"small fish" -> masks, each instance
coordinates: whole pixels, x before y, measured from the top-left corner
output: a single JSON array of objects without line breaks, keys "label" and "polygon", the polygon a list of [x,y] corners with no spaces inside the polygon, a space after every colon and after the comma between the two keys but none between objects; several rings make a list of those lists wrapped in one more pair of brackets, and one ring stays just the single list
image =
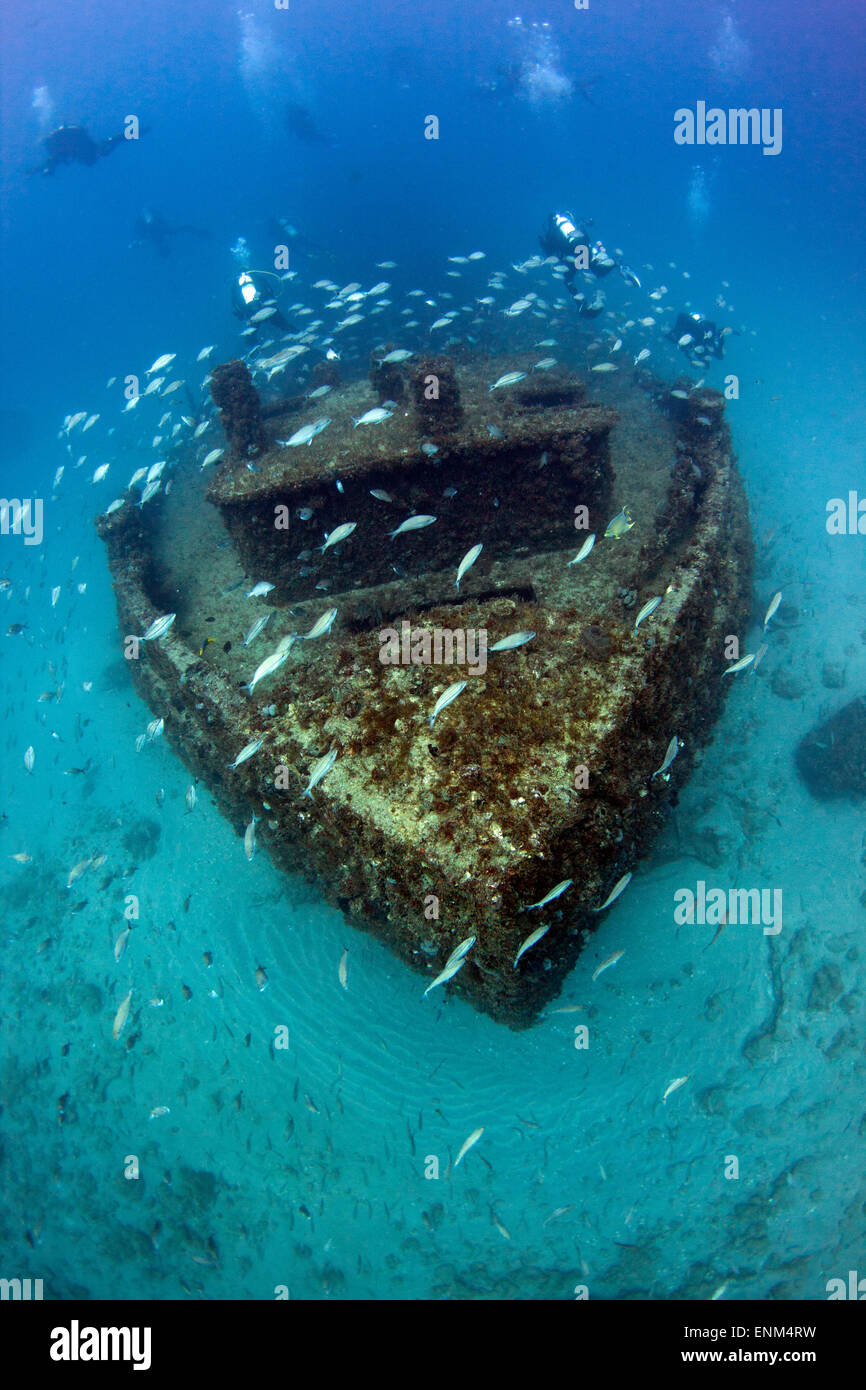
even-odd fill
[{"label": "small fish", "polygon": [[516,316],[524,312],[527,308],[531,307],[531,302],[526,299],[519,299],[512,304],[509,308],[503,311],[507,315],[512,316]]},{"label": "small fish", "polygon": [[204,361],[213,351],[215,345],[209,345],[204,348],[198,353],[196,361]]},{"label": "small fish", "polygon": [[24,759],[25,768],[28,773],[32,773],[33,768],[35,764],[35,751],[32,745],[25,750]]},{"label": "small fish", "polygon": [[489,393],[502,387],[513,385],[524,379],[528,374],[524,372],[513,371],[502,376],[489,388]]},{"label": "small fish", "polygon": [[602,912],[616,900],[625,890],[628,886],[633,876],[630,870],[618,881],[605,901],[599,908],[593,909],[596,912]]},{"label": "small fish", "polygon": [[388,534],[390,538],[394,538],[400,534],[421,529],[435,522],[437,518],[432,515],[420,514],[416,514],[409,517],[405,520],[393,531]]},{"label": "small fish", "polygon": [[324,634],[328,633],[336,617],[338,609],[334,607],[321,616],[316,622],[309,632],[305,636],[304,640],[312,640],[317,638]]},{"label": "small fish", "polygon": [[463,558],[458,566],[457,575],[455,582],[455,586],[459,593],[460,582],[463,576],[478,558],[483,548],[483,543],[478,543],[469,550]]},{"label": "small fish", "polygon": [[250,317],[250,323],[254,324],[266,321],[277,312],[276,306],[272,305],[262,308]]},{"label": "small fish", "polygon": [[571,561],[567,562],[569,566],[575,565],[582,562],[589,555],[593,548],[596,537],[594,532],[588,535],[578,553]]},{"label": "small fish", "polygon": [[330,424],[330,419],[322,418],[297,430],[289,439],[284,441],[280,440],[276,441],[283,447],[292,447],[311,444],[313,438],[325,429]]},{"label": "small fish", "polygon": [[349,537],[356,528],[356,522],[348,522],[342,524],[326,535],[325,544],[318,548],[322,554],[329,548],[338,544]]},{"label": "small fish", "polygon": [[191,813],[194,809],[197,802],[197,793],[195,784],[190,784],[185,793],[185,803],[187,808],[187,812]]},{"label": "small fish", "polygon": [[114,956],[115,962],[118,962],[125,951],[130,933],[129,927],[126,927],[118,936],[114,944]]},{"label": "small fish", "polygon": [[462,961],[477,940],[474,935],[462,940],[449,956],[445,966],[446,969],[460,961]]},{"label": "small fish", "polygon": [[265,658],[257,668],[251,681],[244,687],[251,696],[260,681],[272,675],[282,667],[288,657],[290,646],[281,642],[276,649]]},{"label": "small fish", "polygon": [[733,674],[745,669],[755,661],[755,653],[748,653],[733,664],[728,666],[722,673],[722,677]]},{"label": "small fish", "polygon": [[149,1121],[166,1115],[170,1113],[169,1107],[160,1105],[153,1108],[149,1114]]},{"label": "small fish", "polygon": [[275,586],[265,581],[259,581],[246,595],[247,599],[266,595],[273,590]]},{"label": "small fish", "polygon": [[200,465],[201,469],[203,469],[218,460],[224,454],[224,449],[220,448],[215,448],[208,453]]},{"label": "small fish", "polygon": [[451,964],[447,964],[431,983],[424,992],[423,998],[425,998],[432,990],[448,981],[462,969],[466,962],[465,957],[462,957]]},{"label": "small fish", "polygon": [[516,969],[519,962],[524,953],[545,936],[549,930],[550,924],[536,929],[526,937],[520,947],[514,960],[513,967]]},{"label": "small fish", "polygon": [[395,501],[394,497],[384,489],[371,489],[369,494],[377,500],[387,503],[394,503]]},{"label": "small fish", "polygon": [[318,399],[328,394],[333,388],[327,384],[323,384],[308,393],[308,399]]},{"label": "small fish", "polygon": [[536,636],[535,632],[520,631],[502,639],[492,645],[489,649],[490,652],[511,650],[526,644]]},{"label": "small fish", "polygon": [[599,975],[612,966],[624,955],[624,948],[615,952],[604,960],[596,969],[591,977],[594,982]]},{"label": "small fish", "polygon": [[162,370],[175,360],[176,353],[162,355],[155,360],[151,367],[147,369],[145,375],[150,376]]},{"label": "small fish", "polygon": [[265,969],[259,965],[256,969],[255,974],[255,980],[259,992],[263,992],[268,983],[268,978]]},{"label": "small fish", "polygon": [[648,358],[651,354],[649,348],[644,348],[634,357],[634,364],[635,366]]},{"label": "small fish", "polygon": [[704,415],[697,415],[695,418],[696,422],[707,428],[712,428],[713,423],[711,419]]},{"label": "small fish", "polygon": [[603,362],[592,367],[591,370],[596,373],[608,373],[617,371],[618,369],[616,365],[609,362]]},{"label": "small fish", "polygon": [[268,612],[256,620],[247,633],[244,638],[244,647],[249,646],[261,632],[271,619],[272,613]]},{"label": "small fish", "polygon": [[455,1160],[454,1169],[457,1167],[465,1155],[478,1141],[484,1133],[484,1127],[479,1127],[471,1133],[462,1145]]},{"label": "small fish", "polygon": [[752,668],[752,674],[755,673],[765,656],[768,650],[768,647],[766,643],[762,643],[758,648]]},{"label": "small fish", "polygon": [[128,1018],[133,990],[131,988],[118,1007],[114,1020],[112,1030],[112,1036],[114,1040],[118,1039],[125,1025]]},{"label": "small fish", "polygon": [[401,349],[395,349],[383,357],[375,359],[379,365],[401,363],[409,359],[413,354],[411,350]]},{"label": "small fish", "polygon": [[166,634],[173,624],[176,617],[176,613],[170,613],[153,620],[139,640],[146,641],[150,641],[157,640]]},{"label": "small fish", "polygon": [[256,849],[256,825],[258,821],[257,815],[253,814],[250,822],[246,827],[244,835],[244,852],[249,862],[253,859]]},{"label": "small fish", "polygon": [[52,588],[51,595],[51,604],[52,608],[55,607],[62,591],[60,586],[56,586]]},{"label": "small fish", "polygon": [[680,744],[678,737],[675,734],[670,741],[665,754],[662,764],[652,775],[651,780],[660,775],[664,774],[671,765],[679,752]]},{"label": "small fish", "polygon": [[439,452],[439,447],[429,441],[425,441],[420,445],[421,452],[425,454],[428,457],[432,457]]},{"label": "small fish", "polygon": [[662,1104],[666,1103],[668,1097],[686,1083],[690,1078],[691,1073],[673,1079],[666,1089],[662,1098]]},{"label": "small fish", "polygon": [[387,410],[382,407],[376,407],[364,413],[361,417],[353,418],[353,425],[355,429],[361,425],[373,424],[381,422],[391,418],[393,411]]},{"label": "small fish", "polygon": [[499,439],[500,440],[504,438],[503,431],[497,426],[489,424],[487,426],[488,433],[491,438]]},{"label": "small fish", "polygon": [[236,757],[233,763],[226,765],[231,769],[235,769],[254,755],[263,745],[264,739],[260,737],[246,744]]},{"label": "small fish", "polygon": [[682,347],[686,346],[693,341],[693,335],[689,334],[683,334],[677,341],[677,346]]},{"label": "small fish", "polygon": [[453,682],[443,693],[436,702],[429,723],[430,728],[433,728],[435,720],[439,713],[454,701],[466,687],[468,681],[464,681]]},{"label": "small fish", "polygon": [[662,601],[662,596],[656,596],[646,602],[642,607],[637,615],[634,625],[633,631],[636,632],[641,623],[654,612]]},{"label": "small fish", "polygon": [[72,885],[81,878],[86,871],[92,866],[92,856],[89,856],[74,865],[69,874],[66,885],[68,890]]},{"label": "small fish", "polygon": [[347,972],[348,948],[345,948],[338,966],[338,976],[339,982],[344,990],[348,990],[348,976]]},{"label": "small fish", "polygon": [[92,484],[96,484],[104,479],[109,471],[110,465],[107,463],[97,467],[92,477]]},{"label": "small fish", "polygon": [[604,537],[618,539],[627,533],[635,524],[628,507],[626,505],[608,524],[604,533]]},{"label": "small fish", "polygon": [[782,599],[782,591],[778,591],[771,600],[764,620],[763,627],[765,631],[768,624],[778,609]]},{"label": "small fish", "polygon": [[311,765],[309,781],[303,795],[308,796],[312,799],[312,791],[323,779],[332,768],[339,754],[339,749],[332,749],[330,752],[318,759]]},{"label": "small fish", "polygon": [[557,365],[557,359],[550,357],[545,357],[535,364],[533,370],[541,370],[546,371]]},{"label": "small fish", "polygon": [[543,907],[563,894],[572,885],[573,879],[567,879],[559,883],[552,889],[547,894],[544,898],[535,903],[527,905],[520,910],[525,911]]},{"label": "small fish", "polygon": [[687,400],[688,398],[688,392],[681,389],[673,389],[670,393],[673,398]]},{"label": "small fish", "polygon": [[164,730],[164,718],[161,717],[149,722],[147,726],[146,735],[148,741],[153,742],[161,736]]},{"label": "small fish", "polygon": [[431,330],[451,325],[452,320],[450,317],[445,316],[438,319],[431,325]]}]

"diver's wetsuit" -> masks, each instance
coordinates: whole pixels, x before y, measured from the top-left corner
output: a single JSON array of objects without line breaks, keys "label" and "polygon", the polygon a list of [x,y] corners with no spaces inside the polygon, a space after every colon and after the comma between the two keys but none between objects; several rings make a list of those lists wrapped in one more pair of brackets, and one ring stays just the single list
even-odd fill
[{"label": "diver's wetsuit", "polygon": [[[564,283],[578,307],[578,312],[587,317],[595,317],[603,311],[605,304],[603,295],[599,290],[589,302],[585,295],[574,288],[577,269],[576,258],[579,252],[583,250],[587,269],[598,279],[602,278],[617,266],[617,262],[609,254],[600,241],[591,242],[590,237],[584,226],[575,223],[570,214],[551,213],[539,239],[541,248],[547,256],[554,256],[567,265]],[[623,277],[639,284],[634,273],[623,267],[619,267]]]},{"label": "diver's wetsuit", "polygon": [[48,155],[45,163],[29,170],[30,174],[52,175],[58,166],[77,162],[90,166],[113,151],[118,144],[127,143],[123,133],[95,142],[83,126],[63,125],[50,133],[41,141]]}]

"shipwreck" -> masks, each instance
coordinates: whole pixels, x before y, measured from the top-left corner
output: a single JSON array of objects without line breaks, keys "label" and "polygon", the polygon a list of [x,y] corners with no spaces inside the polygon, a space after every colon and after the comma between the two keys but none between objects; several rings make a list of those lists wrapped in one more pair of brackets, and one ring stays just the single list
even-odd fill
[{"label": "shipwreck", "polygon": [[[419,998],[462,944],[461,966],[442,987],[513,1027],[525,1027],[558,992],[614,888],[649,852],[733,682],[723,680],[727,638],[743,631],[750,607],[752,546],[747,509],[719,393],[637,371],[604,378],[565,369],[531,372],[520,356],[468,356],[371,364],[370,377],[345,384],[322,363],[319,399],[296,397],[263,407],[242,362],[215,368],[211,388],[228,441],[221,461],[203,473],[193,455],[173,460],[170,486],[141,506],[135,492],[96,523],[107,548],[122,636],[142,636],[158,616],[177,614],[165,636],[138,643],[130,674],[177,752],[242,834],[256,815],[258,843],[280,868],[312,877],[353,926],[374,933],[419,973]],[[485,633],[486,659],[461,665],[460,636]],[[281,644],[284,660],[249,690],[256,667]],[[319,422],[308,444],[284,444],[306,424]],[[464,687],[430,722],[437,700],[459,681]],[[479,544],[484,547],[456,586],[457,566]],[[308,795],[306,788],[328,753],[334,760]],[[266,613],[269,621],[248,647],[243,636]],[[386,403],[383,419],[355,425],[366,412]],[[354,522],[346,538],[323,549],[327,536]],[[490,650],[515,634],[535,634],[517,646]],[[273,586],[264,596],[247,597],[262,580]],[[540,927],[537,941],[515,961],[528,936]],[[410,516],[436,519],[400,530]]]}]

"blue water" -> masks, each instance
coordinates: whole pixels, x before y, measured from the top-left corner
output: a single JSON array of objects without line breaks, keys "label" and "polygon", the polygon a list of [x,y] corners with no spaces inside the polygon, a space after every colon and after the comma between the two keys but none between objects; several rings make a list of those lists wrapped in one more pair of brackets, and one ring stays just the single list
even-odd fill
[{"label": "blue water", "polygon": [[[826,1298],[826,1282],[854,1268],[863,1248],[862,1095],[864,868],[862,802],[817,803],[796,776],[792,750],[811,725],[866,689],[864,536],[827,536],[826,501],[865,489],[862,18],[854,3],[764,3],[532,5],[515,16],[494,2],[265,4],[176,0],[129,8],[108,0],[71,7],[37,1],[0,19],[2,337],[0,495],[45,499],[41,543],[0,535],[0,707],[3,711],[0,879],[3,907],[1,1275],[41,1277],[53,1298],[309,1298],[569,1299],[583,1285],[594,1299]],[[202,786],[192,815],[183,803],[190,776],[164,742],[134,746],[150,717],[123,671],[110,577],[92,522],[153,452],[162,401],[124,414],[118,385],[166,351],[201,402],[199,348],[215,343],[214,363],[242,350],[229,296],[238,236],[261,265],[273,254],[270,218],[288,218],[305,238],[289,294],[331,324],[314,281],[391,281],[389,312],[358,330],[357,375],[384,333],[395,338],[410,289],[454,306],[484,295],[491,270],[505,270],[513,294],[551,288],[512,269],[534,255],[544,217],[563,207],[582,217],[641,274],[640,314],[657,285],[671,309],[698,308],[737,330],[707,379],[740,378],[728,414],[759,545],[753,635],[776,589],[799,611],[756,678],[739,684],[678,806],[679,835],[646,861],[579,961],[558,1003],[584,1006],[515,1035],[451,997],[421,999],[421,978],[346,923],[303,880],[280,877],[261,853],[252,862]],[[743,929],[675,928],[671,894],[697,881],[782,889],[786,916],[778,937]],[[783,110],[783,150],[675,145],[673,111],[698,103]],[[42,137],[65,120],[106,139],[132,114],[149,130],[96,163],[33,176]],[[177,235],[166,258],[131,241],[145,205],[208,236]],[[132,987],[134,1047],[112,1040],[114,1011]],[[301,106],[323,138],[305,139],[283,126],[285,101]],[[113,952],[131,892],[141,913],[119,962]],[[818,1008],[812,982],[828,965],[840,989]],[[71,866],[97,853],[108,857],[67,890]],[[485,1134],[456,1170],[447,1165],[476,1127]],[[659,368],[672,378],[684,363],[653,344]],[[63,421],[79,410],[101,417],[85,434]],[[590,1049],[574,1047],[574,1021],[589,1018]],[[796,697],[783,696],[780,666],[798,677]],[[593,983],[594,968],[617,949],[626,954]],[[693,854],[711,842],[722,858],[715,866]],[[484,262],[449,263],[478,248]],[[348,946],[348,990],[337,978]],[[690,1079],[662,1104],[672,1078]]]}]

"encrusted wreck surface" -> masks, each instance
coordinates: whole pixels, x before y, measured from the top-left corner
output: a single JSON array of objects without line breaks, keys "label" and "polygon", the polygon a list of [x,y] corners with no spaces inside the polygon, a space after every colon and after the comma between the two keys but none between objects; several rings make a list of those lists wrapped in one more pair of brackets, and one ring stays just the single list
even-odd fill
[{"label": "encrusted wreck surface", "polygon": [[[161,613],[178,614],[166,638],[144,643],[129,669],[187,767],[206,782],[240,833],[255,812],[259,839],[279,866],[314,878],[354,925],[372,931],[431,981],[461,940],[477,938],[458,974],[445,986],[511,1026],[524,1026],[557,993],[613,885],[646,854],[717,715],[724,695],[724,639],[744,627],[751,582],[751,538],[720,396],[703,388],[684,400],[647,375],[600,385],[560,369],[490,392],[491,383],[522,365],[513,357],[456,363],[441,414],[423,400],[423,385],[437,364],[412,361],[411,370],[338,389],[284,417],[269,411],[265,429],[270,442],[326,415],[330,423],[306,446],[268,449],[256,458],[256,472],[231,455],[212,477],[206,500],[196,464],[177,467],[170,495],[99,518],[115,586],[122,634],[142,634]],[[412,629],[486,632],[488,646],[518,631],[537,634],[526,646],[487,654],[486,670],[435,664],[383,664],[381,631]],[[329,633],[295,643],[281,668],[249,693],[243,686],[285,634],[306,634],[331,607],[338,611]],[[313,763],[333,749],[337,760],[309,798],[303,795]],[[390,420],[352,428],[386,394],[398,403]],[[625,504],[635,525],[617,540],[602,533]],[[436,699],[457,679],[467,687],[429,724]],[[485,548],[456,590],[457,563],[478,542]],[[348,539],[321,552],[324,536],[346,521],[357,523]],[[437,517],[422,529],[389,536],[410,513]],[[675,734],[683,745],[667,776],[654,777]],[[266,611],[272,614],[263,634],[245,648],[243,634]],[[550,930],[513,966],[521,942],[539,925]],[[565,878],[572,886],[544,908],[525,912]],[[261,749],[236,769],[228,768],[246,743],[262,738]],[[588,558],[569,567],[589,530],[598,538]],[[663,601],[635,630],[635,616],[656,595]],[[261,579],[276,586],[264,599],[245,595]]]}]

